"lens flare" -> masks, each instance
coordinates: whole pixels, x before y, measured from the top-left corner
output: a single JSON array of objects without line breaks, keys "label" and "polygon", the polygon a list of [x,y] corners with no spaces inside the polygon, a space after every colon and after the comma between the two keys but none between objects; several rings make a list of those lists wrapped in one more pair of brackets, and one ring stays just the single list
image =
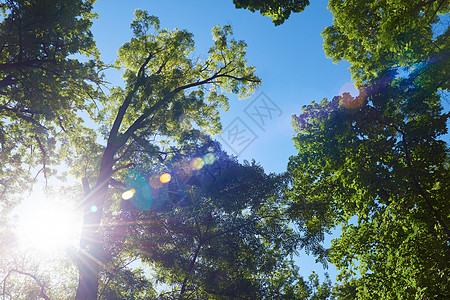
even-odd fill
[{"label": "lens flare", "polygon": [[347,82],[339,89],[338,94],[338,95],[342,95],[345,93],[349,93],[351,96],[356,97],[359,93],[357,87],[355,87],[355,83],[351,82]]},{"label": "lens flare", "polygon": [[192,160],[190,165],[193,170],[199,170],[203,167],[205,163],[203,159],[198,157]]},{"label": "lens flare", "polygon": [[207,154],[203,157],[203,159],[204,163],[207,164],[213,164],[216,158],[214,154],[213,153],[209,153]]},{"label": "lens flare", "polygon": [[126,200],[130,200],[134,195],[135,193],[135,189],[131,189],[126,191],[122,194],[122,199]]},{"label": "lens flare", "polygon": [[96,205],[92,205],[90,208],[90,211],[94,213],[98,211],[98,209]]},{"label": "lens flare", "polygon": [[344,93],[339,99],[339,104],[344,107],[348,109],[355,109],[359,107],[364,103],[366,96],[365,92],[364,90],[360,90],[360,94],[356,97],[351,96],[349,93]]},{"label": "lens flare", "polygon": [[141,175],[139,171],[135,170],[129,170],[126,175],[125,180],[125,186],[127,190],[125,196],[135,207],[143,211],[150,210],[152,203],[152,196],[149,184],[145,178]]},{"label": "lens flare", "polygon": [[159,179],[161,183],[168,183],[171,179],[171,175],[169,173],[165,173],[161,175]]}]

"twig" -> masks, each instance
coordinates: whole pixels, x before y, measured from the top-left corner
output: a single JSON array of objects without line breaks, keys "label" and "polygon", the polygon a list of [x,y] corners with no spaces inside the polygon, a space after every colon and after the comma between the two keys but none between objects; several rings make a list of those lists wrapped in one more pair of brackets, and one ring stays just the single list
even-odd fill
[{"label": "twig", "polygon": [[123,165],[113,170],[112,171],[113,174],[122,169],[123,169],[135,166],[135,163],[129,163],[125,165]]}]

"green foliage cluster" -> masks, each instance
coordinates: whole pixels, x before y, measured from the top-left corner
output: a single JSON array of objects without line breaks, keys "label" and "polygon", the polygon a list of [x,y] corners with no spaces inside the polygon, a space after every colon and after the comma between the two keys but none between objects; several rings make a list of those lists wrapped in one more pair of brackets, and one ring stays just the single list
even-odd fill
[{"label": "green foliage cluster", "polygon": [[243,9],[247,9],[253,12],[258,11],[264,16],[272,17],[272,22],[276,25],[281,25],[290,17],[291,13],[296,13],[301,12],[310,4],[309,0],[255,0],[232,0],[236,8]]},{"label": "green foliage cluster", "polygon": [[[297,242],[294,232],[280,215],[280,208],[275,199],[280,197],[282,177],[272,175],[266,175],[261,167],[254,163],[241,165],[234,159],[221,152],[217,144],[205,144],[198,151],[177,155],[163,165],[172,175],[172,179],[164,191],[153,191],[155,208],[143,213],[136,209],[137,215],[130,220],[130,208],[124,211],[126,223],[136,224],[129,229],[130,252],[137,252],[142,262],[152,265],[158,282],[171,287],[164,292],[167,298],[188,298],[188,294],[195,294],[197,298],[208,299],[246,298],[253,297],[262,298],[264,290],[263,275],[267,276],[277,267],[278,261],[295,249]],[[216,158],[212,165],[206,165],[198,171],[191,171],[186,168],[190,158],[203,156],[213,152]],[[148,167],[142,169],[148,172]]]},{"label": "green foliage cluster", "polygon": [[299,155],[290,159],[289,168],[293,181],[288,197],[291,201],[291,217],[314,234],[343,224],[341,237],[333,241],[329,260],[342,271],[340,277],[343,281],[352,276],[358,277],[358,298],[370,298],[377,294],[380,298],[395,298],[403,295],[422,298],[447,295],[449,289],[448,274],[450,268],[448,264],[449,214],[448,200],[449,195],[448,144],[437,138],[447,132],[446,125],[449,115],[443,113],[437,96],[422,99],[408,83],[395,86],[391,83],[383,89],[382,97],[369,93],[362,106],[354,110],[339,105],[340,97],[312,104],[304,108],[304,113],[298,117],[298,135],[295,139]]},{"label": "green foliage cluster", "polygon": [[[94,15],[92,11],[93,1],[59,1],[55,0],[25,1],[7,1],[0,2],[2,17],[0,25],[0,156],[2,163],[0,174],[0,197],[4,209],[8,208],[9,198],[20,189],[25,189],[34,181],[29,167],[43,171],[46,177],[52,173],[49,166],[57,163],[58,156],[55,152],[56,144],[71,136],[83,121],[76,114],[81,111],[91,112],[95,106],[94,101],[99,95],[98,87],[103,81],[98,72],[103,66],[98,59],[98,54],[90,29]],[[89,56],[93,59],[80,62],[74,55]]]},{"label": "green foliage cluster", "polygon": [[439,15],[448,14],[448,1],[329,1],[329,7],[335,16],[334,24],[323,31],[325,52],[335,61],[349,60],[355,81],[360,84],[358,97],[352,97],[349,93],[305,106],[302,114],[294,117],[293,123],[297,131],[294,141],[300,153],[290,159],[288,171],[292,179],[292,186],[286,193],[292,219],[314,235],[320,235],[341,224],[342,235],[333,240],[328,259],[342,271],[338,277],[342,284],[336,290],[336,297],[346,299],[391,299],[395,298],[420,299],[443,299],[449,297],[450,209],[448,203],[450,187],[449,168],[449,145],[444,139],[450,114],[444,110],[441,97],[448,91],[449,49],[448,26],[440,24]]},{"label": "green foliage cluster", "polygon": [[327,274],[325,274],[325,281],[320,284],[318,275],[313,271],[306,282],[299,272],[299,268],[293,261],[285,260],[281,264],[270,278],[268,278],[269,284],[266,299],[284,299],[282,300],[296,299],[307,300],[305,299],[318,300],[333,299],[334,295],[334,288]]},{"label": "green foliage cluster", "polygon": [[[109,269],[115,270],[124,263],[118,257],[127,258],[136,257],[151,272],[153,286],[158,292],[141,296],[160,299],[251,299],[326,299],[332,292],[331,282],[327,281],[321,286],[315,273],[307,283],[299,274],[299,268],[286,258],[293,254],[298,247],[304,246],[300,234],[289,226],[280,200],[286,178],[282,175],[265,174],[263,168],[254,162],[241,164],[221,150],[219,144],[206,137],[200,142],[194,143],[173,155],[162,163],[142,163],[132,171],[147,177],[168,172],[172,175],[170,183],[151,187],[153,205],[151,210],[143,211],[133,205],[130,200],[119,199],[120,213],[108,219],[103,236],[106,240],[104,244],[108,245]],[[197,170],[191,170],[190,163],[193,158],[214,154],[214,161]],[[132,282],[118,272],[112,272],[115,276],[108,276],[108,280],[102,280],[106,290],[116,289],[109,280]],[[116,227],[108,224],[124,224]],[[136,194],[140,192],[137,183]]]},{"label": "green foliage cluster", "polygon": [[[330,0],[328,6],[334,17],[333,24],[322,31],[325,54],[335,62],[345,60],[351,63],[350,69],[357,84],[362,84],[366,83],[388,68],[398,67],[411,68],[420,63],[439,61],[448,58],[449,40],[449,30],[445,19],[450,7],[448,1],[442,0],[430,1],[414,0],[402,1],[394,0],[376,1],[354,0]],[[443,73],[448,77],[448,65],[441,65],[440,71],[435,74]]]},{"label": "green foliage cluster", "polygon": [[[100,166],[79,166],[77,173],[94,174],[92,178],[84,177],[84,187],[86,198],[83,204],[84,219],[79,263],[80,279],[76,299],[89,299],[97,296],[100,267],[96,261],[104,259],[103,245],[99,242],[102,222],[107,209],[112,208],[109,193],[109,186],[123,183],[125,176],[124,170],[136,165],[139,160],[153,161],[157,159],[164,161],[167,155],[165,148],[169,149],[188,140],[195,140],[198,129],[211,133],[217,133],[221,128],[219,120],[219,108],[228,109],[228,99],[224,93],[233,93],[245,98],[261,81],[254,75],[255,69],[247,64],[245,57],[246,44],[231,37],[232,31],[230,26],[216,26],[212,32],[214,42],[205,60],[193,57],[194,45],[192,34],[184,30],[175,30],[161,29],[158,18],[136,9],[136,17],[131,25],[134,35],[130,42],[124,44],[119,50],[116,65],[124,68],[123,78],[126,84],[124,88],[114,87],[109,95],[100,100],[103,106],[97,119],[102,125],[102,131],[106,140],[106,147],[99,149]],[[94,213],[90,209],[94,204],[97,209]]]}]

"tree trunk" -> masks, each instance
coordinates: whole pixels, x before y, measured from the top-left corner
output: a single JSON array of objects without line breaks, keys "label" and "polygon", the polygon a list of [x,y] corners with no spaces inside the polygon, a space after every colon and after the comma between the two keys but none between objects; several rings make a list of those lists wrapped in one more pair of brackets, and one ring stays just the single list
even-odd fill
[{"label": "tree trunk", "polygon": [[101,252],[101,245],[93,245],[97,243],[91,241],[85,244],[91,244],[84,249],[80,249],[78,257],[79,279],[76,295],[76,300],[97,300],[98,289],[99,285],[99,264]]},{"label": "tree trunk", "polygon": [[94,189],[91,192],[84,182],[86,196],[82,205],[84,213],[83,226],[80,241],[80,247],[78,255],[79,280],[75,300],[97,300],[99,284],[99,277],[100,267],[103,263],[103,244],[102,237],[99,231],[105,199],[107,194],[108,183],[112,175],[112,171],[114,151],[108,146],[103,155],[98,178]]}]

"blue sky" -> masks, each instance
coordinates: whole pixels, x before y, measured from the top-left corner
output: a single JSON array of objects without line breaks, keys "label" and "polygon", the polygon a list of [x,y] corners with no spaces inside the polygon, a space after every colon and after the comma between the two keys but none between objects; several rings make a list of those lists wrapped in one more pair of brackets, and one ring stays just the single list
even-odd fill
[{"label": "blue sky", "polygon": [[[125,1],[111,0],[98,0],[94,9],[99,15],[92,28],[97,45],[105,62],[110,63],[116,58],[117,49],[131,38],[130,24],[135,9],[147,10],[151,14],[160,18],[161,27],[185,29],[193,33],[196,43],[196,54],[204,57],[212,44],[211,28],[216,25],[232,25],[235,38],[245,40],[248,45],[247,56],[249,64],[254,65],[262,82],[257,92],[248,99],[240,101],[235,97],[230,97],[230,111],[222,113],[222,121],[224,129],[240,127],[251,133],[249,142],[236,146],[224,130],[221,141],[228,141],[230,146],[224,145],[224,149],[230,153],[238,155],[240,160],[249,160],[254,159],[262,165],[267,172],[283,172],[286,168],[289,157],[296,153],[292,139],[291,115],[301,113],[301,107],[311,102],[334,96],[353,89],[347,63],[332,64],[331,59],[326,58],[323,50],[321,32],[324,28],[332,23],[332,15],[326,8],[327,0],[316,0],[301,13],[292,15],[283,25],[275,27],[269,18],[246,10],[236,10],[231,0],[214,1],[198,0],[186,1],[178,0],[166,1],[134,0]],[[320,265],[314,264],[314,259],[302,257],[299,263],[305,276],[314,268],[319,275],[324,272]],[[107,78],[113,85],[122,85],[119,72],[110,71]],[[332,267],[328,270],[333,280],[337,272]],[[261,115],[256,114],[258,107]]]}]

